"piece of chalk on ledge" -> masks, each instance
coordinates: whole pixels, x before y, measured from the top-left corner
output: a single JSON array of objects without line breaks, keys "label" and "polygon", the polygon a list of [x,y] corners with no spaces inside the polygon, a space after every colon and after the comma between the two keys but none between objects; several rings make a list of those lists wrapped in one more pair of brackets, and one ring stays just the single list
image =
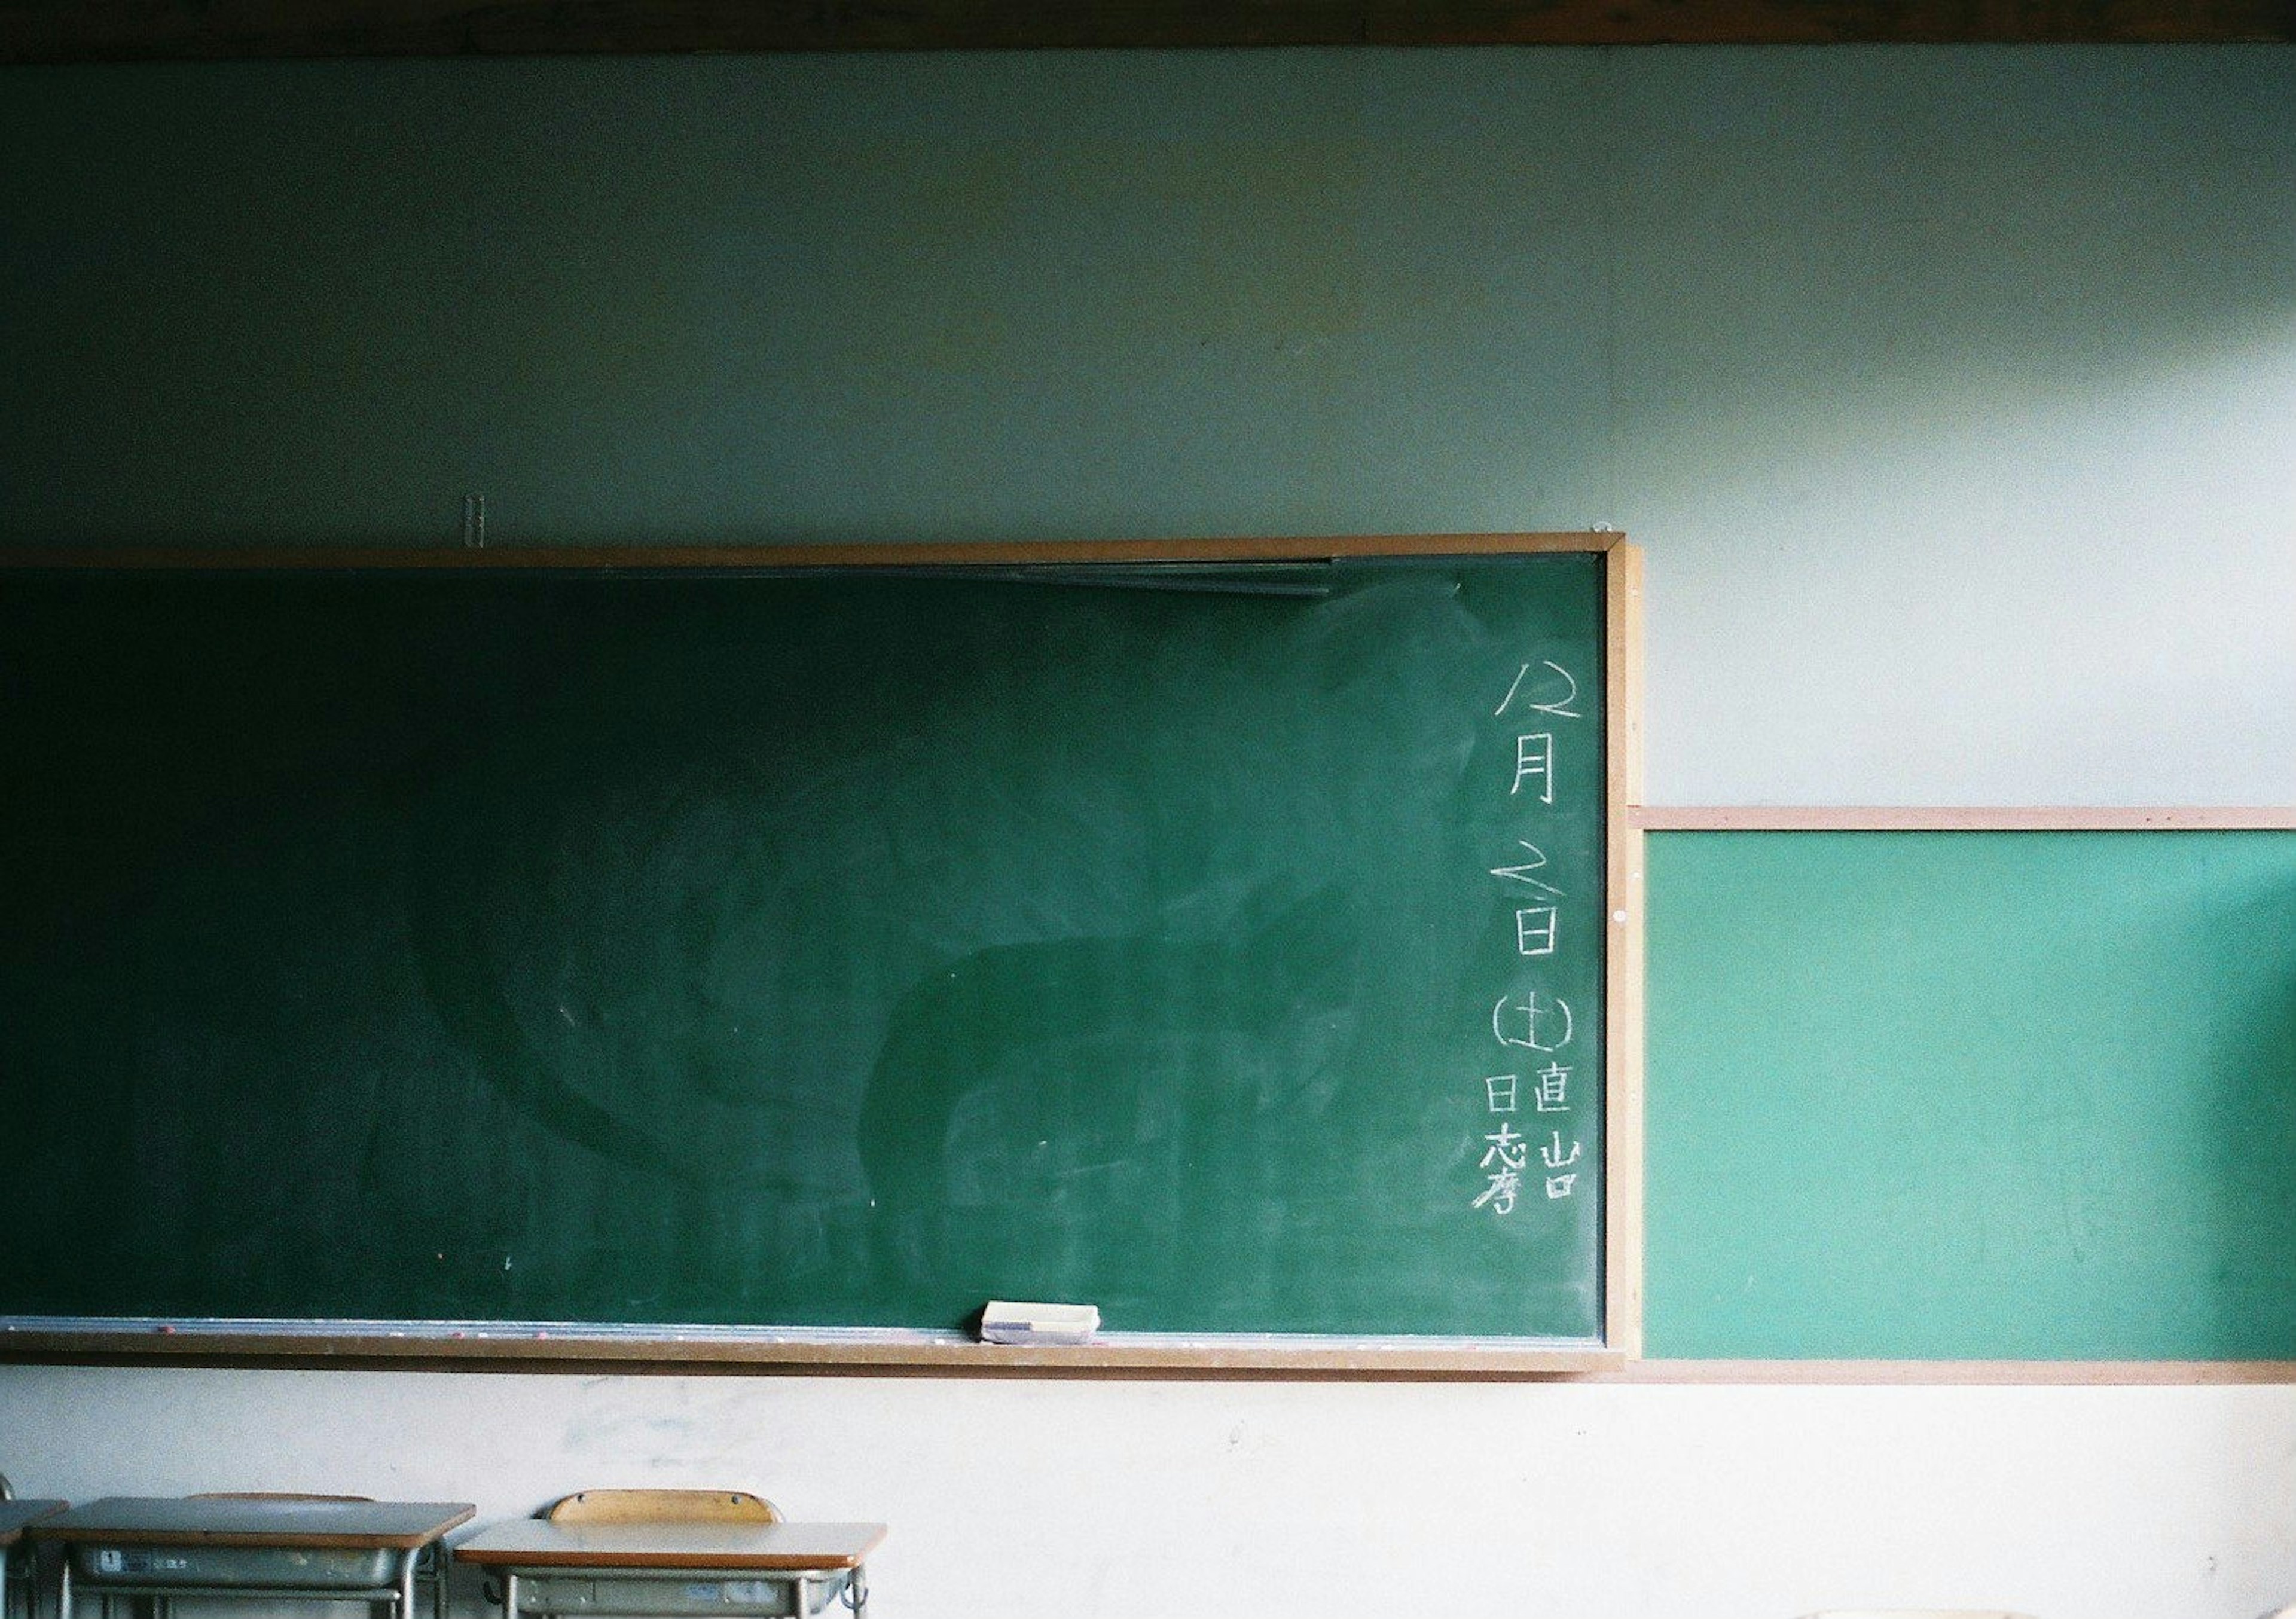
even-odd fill
[{"label": "piece of chalk on ledge", "polygon": [[1087,1304],[992,1301],[984,1307],[979,1336],[986,1343],[1010,1345],[1079,1345],[1090,1340],[1101,1322],[1097,1306]]}]

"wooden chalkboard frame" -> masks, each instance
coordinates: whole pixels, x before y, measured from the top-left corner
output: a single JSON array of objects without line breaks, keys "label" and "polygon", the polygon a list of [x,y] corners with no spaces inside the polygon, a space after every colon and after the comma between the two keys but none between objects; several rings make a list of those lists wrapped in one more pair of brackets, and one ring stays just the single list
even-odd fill
[{"label": "wooden chalkboard frame", "polygon": [[522,570],[594,573],[904,568],[937,570],[1584,552],[1603,558],[1606,885],[1602,1339],[1563,1344],[1481,1338],[1112,1334],[1080,1346],[996,1346],[943,1333],[871,1329],[660,1329],[540,1324],[0,1317],[0,1361],[385,1366],[558,1370],[742,1370],[1051,1376],[1548,1376],[1612,1370],[1641,1354],[1643,1314],[1644,855],[1641,820],[1641,555],[1619,532],[1590,532],[1101,541],[1017,544],[479,549],[39,547],[0,550],[0,569],[152,570]]}]

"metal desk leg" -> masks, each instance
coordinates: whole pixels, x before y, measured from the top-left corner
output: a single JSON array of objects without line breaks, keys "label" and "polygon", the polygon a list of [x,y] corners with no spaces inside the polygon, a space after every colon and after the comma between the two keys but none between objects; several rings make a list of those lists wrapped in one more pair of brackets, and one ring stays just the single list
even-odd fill
[{"label": "metal desk leg", "polygon": [[72,1619],[73,1606],[71,1556],[71,1545],[62,1546],[57,1590],[58,1619]]},{"label": "metal desk leg", "polygon": [[518,1613],[517,1574],[514,1570],[505,1567],[502,1573],[503,1619],[515,1619]]}]

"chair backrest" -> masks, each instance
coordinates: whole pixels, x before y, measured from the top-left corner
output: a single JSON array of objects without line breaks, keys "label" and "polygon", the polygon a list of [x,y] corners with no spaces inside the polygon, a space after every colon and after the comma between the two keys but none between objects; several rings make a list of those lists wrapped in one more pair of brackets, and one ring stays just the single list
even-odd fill
[{"label": "chair backrest", "polygon": [[553,1504],[545,1516],[552,1522],[581,1524],[698,1523],[776,1523],[782,1516],[773,1503],[748,1492],[679,1489],[603,1489],[570,1494]]}]

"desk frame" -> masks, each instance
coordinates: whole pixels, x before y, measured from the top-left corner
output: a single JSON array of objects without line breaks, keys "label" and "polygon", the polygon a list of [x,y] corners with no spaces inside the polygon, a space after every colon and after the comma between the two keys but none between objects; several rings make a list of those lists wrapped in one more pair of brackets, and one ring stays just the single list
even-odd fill
[{"label": "desk frame", "polygon": [[[19,1500],[0,1498],[0,1619],[12,1619],[11,1568],[17,1543],[32,1525],[64,1510],[68,1503],[59,1500]],[[29,1606],[25,1619],[35,1619]]]},{"label": "desk frame", "polygon": [[[427,1570],[431,1588],[431,1619],[447,1619],[443,1535],[471,1517],[474,1509],[466,1503],[435,1503],[434,1520],[417,1531],[362,1530],[354,1525],[321,1528],[258,1522],[268,1508],[275,1517],[283,1503],[213,1501],[219,1521],[214,1527],[170,1525],[160,1518],[105,1524],[98,1514],[109,1501],[90,1502],[83,1522],[68,1513],[34,1529],[38,1538],[58,1541],[62,1555],[57,1584],[57,1619],[75,1619],[75,1551],[82,1546],[101,1544],[178,1549],[224,1547],[258,1552],[322,1549],[387,1553],[394,1572],[389,1582],[366,1586],[281,1585],[233,1582],[84,1581],[105,1619],[113,1598],[152,1599],[153,1619],[168,1619],[173,1600],[180,1598],[253,1602],[359,1602],[391,1619],[415,1619],[417,1579]],[[343,1505],[392,1510],[406,1503],[360,1502]],[[236,1525],[228,1522],[228,1509],[236,1505],[250,1509]]]},{"label": "desk frame", "polygon": [[[618,1571],[618,1577],[653,1579],[664,1583],[690,1582],[706,1574],[717,1581],[741,1575],[791,1586],[794,1619],[807,1619],[813,1611],[808,1601],[808,1586],[839,1574],[847,1575],[844,1590],[851,1595],[847,1606],[857,1619],[866,1619],[868,1590],[865,1565],[857,1564],[849,1569],[821,1567],[786,1571],[706,1570],[692,1566],[652,1571],[650,1576],[633,1570]],[[518,1584],[523,1574],[539,1574],[542,1570],[500,1567],[502,1619],[520,1619]],[[633,1608],[627,1611],[588,1609],[585,1619],[654,1619],[654,1610]],[[824,1607],[838,1599],[833,1592],[824,1598]],[[552,1619],[560,1619],[555,1610],[549,1610]],[[739,1614],[738,1605],[728,1611]],[[561,1574],[576,1571],[554,1570]]]},{"label": "desk frame", "polygon": [[[796,1619],[809,1616],[808,1587],[840,1581],[845,1605],[859,1619],[866,1619],[868,1595],[865,1560],[885,1536],[881,1524],[810,1525],[802,1523],[689,1525],[676,1523],[575,1526],[542,1519],[494,1525],[455,1551],[456,1559],[486,1569],[501,1582],[501,1619],[521,1619],[520,1583],[522,1579],[573,1578],[659,1584],[717,1583],[750,1580],[790,1587]],[[664,1610],[636,1607],[583,1609],[581,1619],[653,1619]],[[722,1611],[739,1619],[745,1605],[727,1602]],[[824,1593],[824,1609],[839,1600],[838,1590]],[[784,1550],[773,1542],[791,1539],[799,1544]],[[541,1610],[556,1619],[559,1610]]]}]

